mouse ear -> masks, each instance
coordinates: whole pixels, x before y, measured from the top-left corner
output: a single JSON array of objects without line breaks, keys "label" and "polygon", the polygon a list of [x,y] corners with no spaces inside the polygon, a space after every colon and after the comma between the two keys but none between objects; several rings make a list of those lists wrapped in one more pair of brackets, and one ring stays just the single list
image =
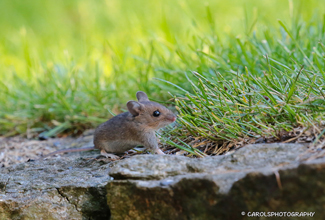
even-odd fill
[{"label": "mouse ear", "polygon": [[139,102],[145,101],[149,101],[148,97],[145,92],[139,91],[136,93],[136,96]]},{"label": "mouse ear", "polygon": [[128,111],[134,116],[138,116],[142,109],[142,105],[139,103],[135,101],[128,101],[127,104]]}]

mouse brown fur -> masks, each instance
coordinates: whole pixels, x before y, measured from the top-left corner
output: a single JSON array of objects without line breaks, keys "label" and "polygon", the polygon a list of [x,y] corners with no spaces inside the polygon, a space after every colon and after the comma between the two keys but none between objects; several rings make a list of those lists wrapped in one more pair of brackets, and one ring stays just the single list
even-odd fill
[{"label": "mouse brown fur", "polygon": [[92,150],[97,149],[101,150],[101,154],[107,157],[116,158],[118,157],[113,153],[122,153],[137,146],[143,146],[152,152],[160,154],[164,154],[158,147],[157,139],[155,133],[159,129],[175,121],[176,117],[171,110],[160,104],[149,100],[147,94],[139,90],[136,95],[138,101],[128,101],[127,104],[128,111],[115,116],[97,127],[94,134],[94,148],[76,148],[59,150],[44,156],[45,157],[60,153]]}]

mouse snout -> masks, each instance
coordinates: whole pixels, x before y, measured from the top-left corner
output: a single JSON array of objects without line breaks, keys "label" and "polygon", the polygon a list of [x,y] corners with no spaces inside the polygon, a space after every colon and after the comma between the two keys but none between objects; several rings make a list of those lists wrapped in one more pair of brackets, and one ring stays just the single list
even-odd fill
[{"label": "mouse snout", "polygon": [[177,116],[173,114],[169,114],[167,117],[167,121],[168,120],[172,122],[175,122],[177,117],[175,117]]}]

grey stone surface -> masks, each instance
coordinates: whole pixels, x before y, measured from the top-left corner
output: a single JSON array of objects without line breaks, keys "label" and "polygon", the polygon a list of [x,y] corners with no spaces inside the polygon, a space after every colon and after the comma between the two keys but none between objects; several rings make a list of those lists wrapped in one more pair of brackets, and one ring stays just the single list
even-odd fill
[{"label": "grey stone surface", "polygon": [[[124,160],[112,162],[106,159],[100,160],[89,157],[75,158],[50,158],[46,160],[24,163],[9,167],[0,169],[0,219],[252,219],[240,213],[264,211],[264,212],[315,212],[313,219],[324,219],[325,213],[325,157],[302,162],[300,155],[308,153],[307,145],[297,144],[257,144],[244,147],[229,155],[201,158],[191,158],[167,155],[138,155]],[[280,219],[271,217],[266,219]]]},{"label": "grey stone surface", "polygon": [[99,218],[108,219],[110,215],[110,211],[106,204],[106,195],[105,186],[112,178],[107,174],[109,169],[109,165],[108,161],[85,158],[74,159],[70,158],[41,160],[19,164],[11,167],[1,168],[0,181],[0,219],[101,219]]}]

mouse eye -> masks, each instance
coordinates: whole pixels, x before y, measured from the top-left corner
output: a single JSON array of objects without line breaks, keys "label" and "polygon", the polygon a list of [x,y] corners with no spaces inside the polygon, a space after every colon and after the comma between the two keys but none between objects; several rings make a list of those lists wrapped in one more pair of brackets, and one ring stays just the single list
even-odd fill
[{"label": "mouse eye", "polygon": [[160,114],[161,113],[157,110],[153,112],[153,116],[156,117],[158,117]]}]

